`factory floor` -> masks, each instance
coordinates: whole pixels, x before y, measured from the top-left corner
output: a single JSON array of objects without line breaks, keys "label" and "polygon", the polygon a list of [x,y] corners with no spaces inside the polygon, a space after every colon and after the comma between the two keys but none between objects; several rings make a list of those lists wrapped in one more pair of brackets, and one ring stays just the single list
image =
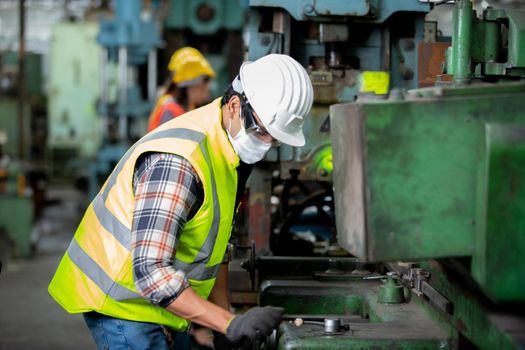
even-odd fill
[{"label": "factory floor", "polygon": [[17,259],[9,261],[0,274],[0,350],[53,349],[57,350],[66,349],[96,349],[95,345],[81,315],[71,315],[65,312],[48,294],[47,287],[80,219],[83,210],[85,197],[71,188],[54,186],[49,189],[46,196],[51,205],[46,206],[42,217],[36,224],[38,238],[34,256],[30,259]]}]

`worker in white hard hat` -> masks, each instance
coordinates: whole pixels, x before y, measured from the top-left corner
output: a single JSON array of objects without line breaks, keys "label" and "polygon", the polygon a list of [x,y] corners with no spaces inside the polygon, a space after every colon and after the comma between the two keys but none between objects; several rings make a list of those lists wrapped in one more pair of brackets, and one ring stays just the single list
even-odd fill
[{"label": "worker in white hard hat", "polygon": [[304,145],[303,121],[310,111],[313,99],[313,88],[306,71],[298,62],[286,55],[272,54],[241,66],[239,74],[221,98],[163,124],[133,145],[116,167],[86,212],[49,286],[49,293],[69,313],[82,313],[99,349],[108,348],[147,349],[189,349],[186,332],[191,322],[215,330],[215,349],[236,348],[265,338],[279,325],[284,309],[272,306],[256,307],[238,315],[230,313],[227,290],[227,250],[234,215],[252,165],[263,159],[268,150],[282,142],[294,146]]},{"label": "worker in white hard hat", "polygon": [[165,87],[165,91],[157,101],[155,107],[150,116],[148,124],[148,132],[154,129],[165,122],[181,115],[188,111],[207,103],[210,101],[210,83],[211,79],[216,77],[216,73],[209,62],[200,51],[191,47],[184,47],[175,51],[171,57],[168,67],[170,74],[169,79]]}]

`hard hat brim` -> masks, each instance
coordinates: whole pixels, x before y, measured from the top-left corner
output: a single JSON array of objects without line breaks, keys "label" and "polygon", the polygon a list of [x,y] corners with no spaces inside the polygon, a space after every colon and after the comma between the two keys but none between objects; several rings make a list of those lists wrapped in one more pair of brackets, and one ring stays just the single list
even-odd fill
[{"label": "hard hat brim", "polygon": [[288,133],[284,133],[277,128],[273,127],[270,125],[265,125],[268,131],[273,138],[285,144],[296,147],[301,147],[305,145],[305,139],[304,134],[301,129],[297,132],[292,134]]}]

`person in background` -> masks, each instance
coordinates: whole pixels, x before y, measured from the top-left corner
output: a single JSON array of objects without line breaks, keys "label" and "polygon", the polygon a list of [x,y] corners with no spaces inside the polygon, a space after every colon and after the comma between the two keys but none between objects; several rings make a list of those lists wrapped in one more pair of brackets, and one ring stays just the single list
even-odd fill
[{"label": "person in background", "polygon": [[166,90],[158,100],[150,116],[148,124],[148,132],[162,124],[189,111],[208,103],[210,100],[210,80],[217,76],[209,62],[197,49],[190,47],[184,47],[174,52],[168,65],[170,73],[170,77],[165,89]]},{"label": "person in background", "polygon": [[167,122],[146,135],[131,147],[115,168],[98,194],[88,208],[49,286],[49,294],[69,313],[82,313],[99,349],[170,349],[189,350],[188,326],[194,322],[215,331],[215,349],[231,349],[264,340],[279,325],[284,309],[271,306],[255,307],[238,316],[230,312],[228,296],[228,267],[227,250],[235,214],[252,165],[262,160],[271,148],[283,143],[298,147],[305,145],[303,123],[313,104],[313,88],[306,70],[289,55],[271,54],[252,62],[245,62],[236,77],[221,98]]}]

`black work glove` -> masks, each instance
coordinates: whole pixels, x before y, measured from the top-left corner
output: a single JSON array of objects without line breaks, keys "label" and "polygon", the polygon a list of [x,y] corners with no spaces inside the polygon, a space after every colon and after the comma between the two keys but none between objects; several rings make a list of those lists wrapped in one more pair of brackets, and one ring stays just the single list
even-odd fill
[{"label": "black work glove", "polygon": [[228,340],[237,345],[244,338],[249,339],[252,343],[257,340],[261,341],[271,334],[273,330],[278,326],[281,321],[284,309],[280,307],[267,306],[263,307],[254,307],[243,314],[235,317],[231,322],[226,331],[226,336]]}]

